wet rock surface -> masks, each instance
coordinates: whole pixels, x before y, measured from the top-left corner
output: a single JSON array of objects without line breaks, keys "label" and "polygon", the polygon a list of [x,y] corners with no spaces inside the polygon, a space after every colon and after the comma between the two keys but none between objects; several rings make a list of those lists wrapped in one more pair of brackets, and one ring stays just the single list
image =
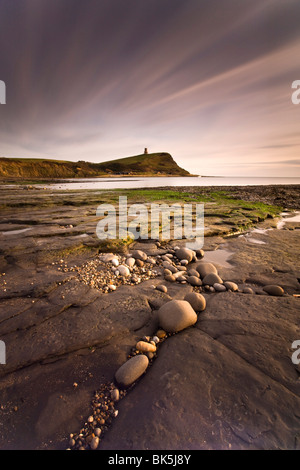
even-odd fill
[{"label": "wet rock surface", "polygon": [[[11,229],[11,220],[19,221],[14,228],[21,230],[33,222],[28,231],[1,238],[0,267],[0,339],[5,341],[7,352],[6,365],[0,365],[0,449],[65,449],[75,442],[75,446],[99,449],[295,449],[299,449],[300,367],[291,361],[293,341],[300,339],[299,314],[299,243],[300,231],[295,227],[255,234],[265,244],[252,244],[243,236],[234,238],[210,237],[205,239],[203,259],[191,260],[186,267],[176,257],[174,248],[179,242],[162,245],[151,242],[140,242],[122,252],[116,251],[102,261],[93,236],[74,238],[95,229],[95,221],[85,217],[89,210],[70,206],[68,225],[65,218],[66,212],[54,207],[24,215],[16,210],[5,214],[6,228]],[[173,300],[185,300],[190,293],[202,295],[196,323],[173,335],[161,330],[158,313],[160,307]],[[127,392],[116,397],[114,381],[116,371],[131,358],[148,353],[149,365],[146,371]],[[218,251],[220,263],[212,262],[226,290],[218,291],[214,286],[192,285],[186,281],[191,273],[198,280],[196,267]],[[120,264],[130,271],[128,276],[115,275]],[[163,262],[172,267],[172,282],[168,281]],[[149,344],[145,351],[133,351],[140,342]],[[225,252],[231,254],[225,263],[221,255]],[[130,254],[136,261],[125,264]],[[161,258],[168,255],[170,262]],[[156,289],[163,284],[167,289]],[[184,239],[179,245],[184,248]]]}]

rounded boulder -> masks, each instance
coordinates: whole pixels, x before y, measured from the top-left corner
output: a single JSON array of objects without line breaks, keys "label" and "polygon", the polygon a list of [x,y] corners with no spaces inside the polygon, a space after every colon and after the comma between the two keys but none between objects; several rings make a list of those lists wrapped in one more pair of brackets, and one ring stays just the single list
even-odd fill
[{"label": "rounded boulder", "polygon": [[217,283],[216,282],[213,286],[216,292],[222,292],[226,291],[226,289],[225,285]]},{"label": "rounded boulder", "polygon": [[214,273],[209,273],[211,274],[207,274],[203,279],[203,284],[206,285],[212,286],[216,283],[221,284],[223,284],[223,281],[218,274]]},{"label": "rounded boulder", "polygon": [[141,352],[155,352],[156,350],[156,346],[150,343],[143,341],[139,341],[136,345],[136,349]]},{"label": "rounded boulder", "polygon": [[177,250],[176,250],[175,254],[178,259],[181,260],[186,260],[189,262],[191,262],[195,257],[195,252],[192,250],[188,248],[181,248]]},{"label": "rounded boulder", "polygon": [[284,292],[283,288],[277,285],[268,285],[264,287],[263,286],[263,290],[269,294],[269,295],[276,296],[281,296],[285,293]]},{"label": "rounded boulder", "polygon": [[192,293],[188,293],[184,298],[184,300],[190,303],[195,312],[199,312],[203,311],[206,307],[206,300],[204,296],[200,294],[195,292],[190,292]]},{"label": "rounded boulder", "polygon": [[115,379],[120,387],[126,388],[133,384],[146,370],[149,364],[149,361],[146,355],[141,354],[133,357],[126,362],[119,368],[115,374]]},{"label": "rounded boulder", "polygon": [[203,278],[209,274],[214,273],[214,274],[218,274],[218,272],[215,266],[211,263],[201,262],[196,267],[196,269],[200,275],[201,278]]},{"label": "rounded boulder", "polygon": [[226,281],[225,280],[224,285],[228,290],[234,291],[238,291],[238,285],[235,283],[231,281]]},{"label": "rounded boulder", "polygon": [[195,311],[189,302],[185,300],[173,300],[168,302],[161,307],[158,312],[158,319],[160,327],[164,329],[166,332],[173,333],[178,332],[196,323],[197,319],[197,315]]},{"label": "rounded boulder", "polygon": [[189,284],[193,286],[201,286],[202,284],[202,283],[201,279],[195,276],[188,276],[186,279]]}]

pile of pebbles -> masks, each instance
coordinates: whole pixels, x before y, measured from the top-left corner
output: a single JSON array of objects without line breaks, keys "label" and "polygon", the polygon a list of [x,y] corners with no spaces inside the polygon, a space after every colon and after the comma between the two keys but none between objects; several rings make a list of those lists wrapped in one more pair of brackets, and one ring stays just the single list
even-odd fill
[{"label": "pile of pebbles", "polygon": [[[163,270],[164,281],[180,284],[190,284],[196,292],[223,292],[227,290],[249,294],[275,295],[279,296],[284,295],[284,291],[280,286],[269,285],[255,291],[250,287],[246,287],[240,290],[238,285],[231,281],[222,281],[214,264],[201,261],[196,266],[189,269],[188,264],[201,260],[204,256],[204,251],[177,247],[173,248],[167,247],[167,253],[161,255],[149,256],[141,250],[134,250],[126,255],[103,253],[96,258],[80,266],[74,266],[68,267],[64,260],[60,260],[58,269],[63,272],[73,272],[77,274],[77,280],[104,293],[112,292],[122,285],[137,285],[144,281],[161,276],[161,270]],[[167,294],[167,285],[161,284],[155,288]]]},{"label": "pile of pebbles", "polygon": [[116,403],[127,394],[125,390],[120,391],[112,382],[107,384],[102,385],[100,389],[95,392],[92,402],[92,412],[78,433],[72,433],[69,437],[69,446],[68,450],[96,450],[98,447],[102,436],[111,424],[113,419],[117,416],[118,412],[116,409]]},{"label": "pile of pebbles", "polygon": [[[198,319],[198,314],[206,309],[206,300],[201,291],[219,292],[230,291],[252,294],[256,293],[249,287],[240,290],[238,285],[231,281],[222,281],[214,264],[201,261],[204,256],[203,250],[194,251],[187,248],[168,249],[168,253],[149,258],[143,251],[135,250],[128,257],[123,257],[112,254],[102,254],[97,261],[96,265],[101,267],[106,266],[106,279],[114,279],[115,284],[121,279],[125,283],[129,283],[136,268],[142,270],[139,275],[139,282],[142,282],[144,273],[143,268],[147,270],[146,278],[150,279],[152,271],[149,275],[149,265],[163,268],[164,279],[169,282],[188,283],[193,286],[193,291],[187,294],[183,300],[169,300],[160,307],[157,313],[158,317],[159,328],[154,335],[144,336],[132,348],[126,360],[115,373],[114,382],[102,385],[95,393],[92,405],[92,412],[78,434],[70,434],[69,450],[97,450],[104,434],[118,413],[116,405],[128,392],[145,373],[157,356],[159,345],[170,336],[194,325]],[[261,293],[279,296],[285,295],[281,286],[269,285],[264,287]],[[160,284],[154,288],[167,293],[167,286]],[[193,269],[188,269],[189,263],[200,260]],[[154,270],[153,275],[158,276],[158,272]]]},{"label": "pile of pebbles", "polygon": [[[149,364],[151,364],[155,358],[157,353],[158,344],[164,341],[169,335],[164,330],[159,329],[154,336],[145,336],[141,338],[131,350],[126,362],[119,368],[115,375],[115,382],[110,382],[101,386],[94,394],[91,406],[92,410],[85,423],[78,433],[71,433],[69,437],[69,446],[67,450],[97,450],[104,435],[113,421],[118,415],[117,404],[121,399],[125,397],[138,379],[142,376]],[[139,365],[144,362],[143,368]]]},{"label": "pile of pebbles", "polygon": [[137,250],[127,255],[122,255],[110,253],[102,253],[96,258],[80,266],[74,266],[68,267],[61,259],[61,265],[59,269],[63,272],[73,272],[77,274],[77,279],[85,284],[97,289],[104,293],[114,292],[119,286],[126,285],[136,285],[144,281],[155,278],[161,274],[155,268],[157,261],[154,257],[148,257],[143,251]]}]

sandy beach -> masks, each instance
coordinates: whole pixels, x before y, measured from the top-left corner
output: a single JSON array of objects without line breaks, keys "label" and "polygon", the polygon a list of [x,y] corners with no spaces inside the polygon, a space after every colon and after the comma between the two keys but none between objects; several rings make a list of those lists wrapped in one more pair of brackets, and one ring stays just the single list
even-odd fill
[{"label": "sandy beach", "polygon": [[[299,449],[300,366],[292,362],[292,343],[300,338],[299,317],[300,271],[299,249],[300,243],[299,186],[267,186],[220,188],[163,188],[171,194],[173,189],[183,201],[186,193],[205,202],[205,240],[203,252],[184,264],[177,256],[177,247],[184,247],[187,240],[171,240],[159,243],[155,240],[137,241],[132,244],[100,245],[95,232],[97,223],[96,208],[114,194],[103,191],[84,191],[54,192],[19,186],[1,188],[0,251],[0,339],[6,344],[6,364],[0,365],[0,449],[39,449],[96,448],[100,450]],[[197,321],[179,331],[162,333],[160,310],[167,302],[184,300],[192,291],[204,297],[206,307],[197,313]],[[115,374],[125,362],[139,356],[147,356],[147,369],[126,388],[117,383]],[[204,263],[213,264],[222,283],[224,288],[205,283],[197,268]],[[114,273],[122,265],[128,267],[130,274],[123,277]],[[128,256],[137,250],[145,254],[144,261],[137,256],[128,264]],[[137,345],[141,341],[148,344],[148,352],[140,351]],[[173,269],[167,274],[165,263],[169,263]],[[136,192],[136,201],[146,196]],[[271,285],[281,289],[264,289]]]}]

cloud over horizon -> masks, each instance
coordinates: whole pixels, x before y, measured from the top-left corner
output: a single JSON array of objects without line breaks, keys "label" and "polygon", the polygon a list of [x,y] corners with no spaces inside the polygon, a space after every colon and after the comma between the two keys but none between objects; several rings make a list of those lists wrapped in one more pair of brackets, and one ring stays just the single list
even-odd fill
[{"label": "cloud over horizon", "polygon": [[0,156],[34,157],[73,160],[103,161],[141,153],[146,146],[151,151],[169,151],[179,165],[194,173],[214,175],[297,176],[300,144],[300,107],[291,103],[291,83],[299,78],[299,58],[300,36],[299,21],[300,5],[297,0],[243,0],[147,0],[50,0],[2,0],[0,6],[0,76],[7,88],[6,105],[0,107]]}]

